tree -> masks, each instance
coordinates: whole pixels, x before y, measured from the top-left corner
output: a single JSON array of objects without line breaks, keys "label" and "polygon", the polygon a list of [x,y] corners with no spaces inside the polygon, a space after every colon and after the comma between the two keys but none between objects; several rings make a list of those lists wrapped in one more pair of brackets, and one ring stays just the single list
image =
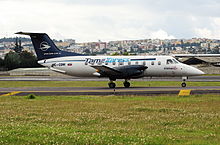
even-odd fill
[{"label": "tree", "polygon": [[5,63],[5,67],[9,69],[9,70],[14,69],[19,67],[21,62],[20,59],[20,55],[15,52],[11,51],[10,52],[6,54],[4,61]]},{"label": "tree", "polygon": [[125,52],[121,55],[128,56],[130,54],[127,52]]},{"label": "tree", "polygon": [[19,54],[20,53],[22,52],[23,47],[21,45],[21,41],[20,39],[18,44],[18,38],[16,38],[15,46],[14,51]]},{"label": "tree", "polygon": [[9,69],[9,70],[21,67],[25,68],[28,67],[40,67],[40,66],[37,62],[37,58],[31,53],[27,51],[23,51],[19,54],[15,52],[11,51],[5,56],[4,63],[5,67]]},{"label": "tree", "polygon": [[110,55],[112,56],[118,56],[120,54],[117,52],[115,52]]},{"label": "tree", "polygon": [[84,51],[86,54],[90,54],[91,53],[89,49],[85,49]]},{"label": "tree", "polygon": [[20,67],[26,68],[24,67],[38,67],[39,65],[38,63],[37,65],[37,60],[35,56],[31,53],[27,51],[22,51],[20,54],[20,62],[21,60]]},{"label": "tree", "polygon": [[0,68],[4,67],[4,61],[1,57],[0,60]]}]

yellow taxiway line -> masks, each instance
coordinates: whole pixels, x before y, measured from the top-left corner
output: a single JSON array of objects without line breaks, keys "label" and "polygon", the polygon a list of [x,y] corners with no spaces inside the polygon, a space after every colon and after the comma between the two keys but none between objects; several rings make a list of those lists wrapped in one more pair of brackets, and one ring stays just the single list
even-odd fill
[{"label": "yellow taxiway line", "polygon": [[0,95],[2,97],[6,96],[10,96],[21,93],[20,91],[15,91],[17,92],[11,92],[6,94]]}]

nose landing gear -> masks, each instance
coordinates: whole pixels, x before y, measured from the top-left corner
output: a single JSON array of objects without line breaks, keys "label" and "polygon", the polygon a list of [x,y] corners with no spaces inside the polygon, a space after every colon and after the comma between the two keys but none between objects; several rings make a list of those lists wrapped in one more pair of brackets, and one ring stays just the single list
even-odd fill
[{"label": "nose landing gear", "polygon": [[182,81],[183,81],[181,85],[182,87],[186,87],[186,80],[189,78],[187,77],[182,77]]},{"label": "nose landing gear", "polygon": [[182,87],[186,87],[186,83],[184,81],[181,85]]}]

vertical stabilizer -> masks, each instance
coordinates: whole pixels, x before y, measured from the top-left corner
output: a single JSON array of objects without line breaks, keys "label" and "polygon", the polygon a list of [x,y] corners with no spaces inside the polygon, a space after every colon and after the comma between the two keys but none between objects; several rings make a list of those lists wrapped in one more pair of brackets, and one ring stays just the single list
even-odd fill
[{"label": "vertical stabilizer", "polygon": [[78,56],[82,54],[79,54],[75,53],[59,50],[54,43],[46,33],[33,33],[23,32],[19,32],[14,34],[28,35],[30,36],[36,53],[37,55],[38,60],[40,60],[52,58],[68,56]]}]

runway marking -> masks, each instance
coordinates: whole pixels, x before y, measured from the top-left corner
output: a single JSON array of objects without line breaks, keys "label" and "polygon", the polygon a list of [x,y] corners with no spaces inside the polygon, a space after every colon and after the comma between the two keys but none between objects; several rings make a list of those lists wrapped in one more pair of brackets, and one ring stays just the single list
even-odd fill
[{"label": "runway marking", "polygon": [[179,94],[177,95],[180,96],[189,96],[191,92],[191,90],[180,90]]},{"label": "runway marking", "polygon": [[11,92],[6,94],[0,95],[2,97],[15,95],[21,93],[20,91],[15,91],[17,92]]}]

